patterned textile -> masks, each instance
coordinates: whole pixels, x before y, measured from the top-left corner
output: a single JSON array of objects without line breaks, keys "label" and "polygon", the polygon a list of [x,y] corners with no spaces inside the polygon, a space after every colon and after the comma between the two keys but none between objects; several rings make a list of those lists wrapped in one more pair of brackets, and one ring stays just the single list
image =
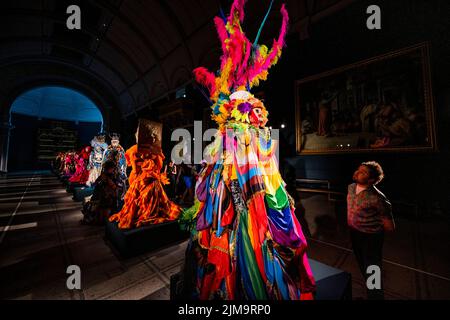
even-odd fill
[{"label": "patterned textile", "polygon": [[280,57],[287,29],[288,15],[284,5],[281,7],[282,25],[280,33],[270,50],[265,46],[249,42],[240,26],[243,21],[245,0],[234,0],[229,17],[218,17],[214,20],[222,45],[221,67],[217,75],[202,68],[195,69],[194,74],[197,81],[209,90],[212,107],[212,119],[218,124],[219,130],[214,141],[204,152],[207,163],[196,182],[196,198],[194,206],[184,211],[179,221],[181,227],[191,231],[191,238],[187,249],[184,285],[186,296],[196,299],[249,299],[253,300],[270,299],[290,300],[311,299],[315,288],[315,283],[306,254],[307,244],[295,212],[292,200],[288,194],[279,172],[276,156],[277,145],[270,137],[270,130],[265,127],[268,120],[268,113],[263,102],[247,91],[267,78],[268,69],[276,63]]},{"label": "patterned textile", "polygon": [[95,137],[91,142],[92,149],[89,160],[89,176],[88,180],[86,184],[90,186],[95,183],[97,179],[101,174],[104,154],[108,146],[105,142],[103,137]]},{"label": "patterned textile", "polygon": [[64,175],[68,177],[72,177],[76,170],[75,161],[75,152],[71,151],[72,152],[68,152],[65,154],[64,163]]},{"label": "patterned textile", "polygon": [[358,194],[356,194],[356,183],[348,185],[347,204],[347,218],[349,226],[361,232],[370,233],[378,233],[384,231],[383,222],[384,219],[393,220],[392,213],[392,208],[391,204],[384,194],[382,193],[374,186],[369,187]]},{"label": "patterned textile", "polygon": [[89,177],[89,172],[87,168],[88,160],[90,155],[91,149],[90,145],[86,147],[82,148],[80,152],[76,154],[75,159],[75,166],[76,170],[74,174],[69,180],[70,182],[75,183],[83,184],[84,185],[87,181]]},{"label": "patterned textile", "polygon": [[[271,139],[266,140],[265,135],[261,134],[259,139],[250,139],[250,130],[245,130],[243,139],[249,141],[248,145],[227,142],[222,153],[215,153],[217,149],[215,145],[210,145],[208,150],[214,161],[202,171],[196,185],[196,201],[193,207],[183,212],[180,223],[183,228],[192,232],[187,254],[192,266],[191,273],[186,279],[192,279],[190,297],[201,299],[298,299],[310,297],[315,288],[315,283],[306,255],[307,244],[300,225],[294,213],[293,202],[286,191],[284,183],[279,173],[275,153],[275,145]],[[228,134],[220,133],[214,141],[224,139]]]},{"label": "patterned textile", "polygon": [[126,164],[125,151],[121,145],[116,146],[110,145],[109,145],[105,152],[103,159],[103,164],[107,161],[112,161],[116,163],[117,165],[117,170],[119,174],[126,177]]},{"label": "patterned textile", "polygon": [[96,181],[93,194],[89,201],[83,205],[83,223],[88,224],[104,224],[105,220],[109,218],[110,214],[119,210],[120,190],[122,182],[115,173],[110,175],[103,171]]}]

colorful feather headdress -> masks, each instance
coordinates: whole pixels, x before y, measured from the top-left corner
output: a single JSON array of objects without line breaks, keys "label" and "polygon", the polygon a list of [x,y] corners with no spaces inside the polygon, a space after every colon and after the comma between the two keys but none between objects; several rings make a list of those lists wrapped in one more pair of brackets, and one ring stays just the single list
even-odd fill
[{"label": "colorful feather headdress", "polygon": [[244,7],[246,0],[234,0],[228,18],[215,17],[214,21],[222,46],[221,66],[217,76],[203,67],[195,68],[194,73],[196,81],[208,89],[213,106],[212,118],[221,126],[230,121],[254,124],[249,113],[254,108],[260,108],[262,115],[267,117],[267,111],[262,102],[249,93],[250,89],[259,85],[260,81],[266,80],[269,68],[276,64],[281,54],[287,32],[288,20],[288,14],[284,4],[281,6],[282,26],[278,39],[274,40],[270,51],[266,45],[258,45],[259,36],[273,4],[273,0],[255,39],[253,43],[246,37],[241,27],[244,17]]}]

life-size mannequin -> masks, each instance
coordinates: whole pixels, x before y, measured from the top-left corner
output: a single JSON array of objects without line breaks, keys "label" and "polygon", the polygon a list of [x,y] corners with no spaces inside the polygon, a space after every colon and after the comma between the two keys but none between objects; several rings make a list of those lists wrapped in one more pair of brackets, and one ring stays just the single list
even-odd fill
[{"label": "life-size mannequin", "polygon": [[66,151],[64,158],[64,168],[63,172],[64,176],[68,178],[72,177],[76,170],[75,165],[75,152],[71,151],[67,152]]},{"label": "life-size mannequin", "polygon": [[268,113],[263,103],[248,91],[267,77],[268,69],[277,62],[283,46],[289,16],[283,4],[281,10],[283,20],[280,35],[271,48],[250,42],[243,33],[241,25],[244,17],[244,0],[234,0],[228,19],[216,17],[215,22],[222,44],[223,51],[221,68],[217,75],[203,68],[193,70],[197,81],[208,88],[212,104],[212,118],[219,127],[214,142],[207,147],[204,153],[207,165],[201,172],[196,183],[195,193],[196,197],[194,206],[184,211],[179,220],[182,226],[192,232],[187,250],[183,284],[185,299],[239,299],[262,300],[272,299],[287,300],[312,299],[315,288],[315,283],[306,254],[307,244],[299,222],[294,213],[294,204],[286,189],[278,169],[276,154],[276,142],[270,138],[270,130],[266,127]]},{"label": "life-size mannequin", "polygon": [[106,150],[105,153],[103,161],[105,162],[108,161],[112,161],[116,163],[117,165],[117,169],[120,174],[126,176],[126,166],[125,151],[123,148],[120,144],[120,135],[116,133],[114,133],[110,135],[111,141],[111,143]]},{"label": "life-size mannequin", "polygon": [[116,164],[116,168],[117,180],[119,184],[118,187],[118,193],[120,200],[123,200],[126,192],[127,177],[126,168],[126,164],[125,151],[120,144],[120,135],[116,133],[110,134],[111,143],[106,150],[104,155],[103,162],[111,161]]},{"label": "life-size mannequin", "polygon": [[95,183],[96,179],[99,177],[102,171],[102,166],[103,162],[104,154],[108,146],[105,141],[105,135],[99,135],[95,136],[91,143],[92,150],[89,159],[89,177],[86,185],[90,186]]},{"label": "life-size mannequin", "polygon": [[164,190],[163,185],[169,183],[165,173],[161,173],[164,157],[161,147],[161,132],[162,130],[161,125],[147,120],[141,119],[136,134],[136,138],[137,144],[128,149],[126,153],[126,159],[127,165],[133,167],[129,177],[129,188],[124,198],[124,204],[121,211],[110,217],[110,221],[117,221],[119,228],[128,229],[150,224],[155,224],[177,219],[181,209],[175,204],[169,200]]},{"label": "life-size mannequin", "polygon": [[84,204],[82,212],[84,216],[81,222],[83,224],[88,224],[101,225],[108,219],[111,213],[117,211],[119,208],[120,194],[120,184],[119,175],[117,172],[117,164],[113,161],[106,161],[103,165],[102,172],[95,182],[94,191],[92,196],[89,201]]},{"label": "life-size mannequin", "polygon": [[74,174],[69,180],[69,182],[76,183],[84,185],[87,181],[89,177],[89,171],[87,168],[88,163],[91,152],[91,146],[85,146],[76,154],[75,159],[75,166],[76,170]]},{"label": "life-size mannequin", "polygon": [[55,159],[53,163],[53,169],[56,174],[61,175],[63,174],[64,166],[65,153],[63,152],[58,152]]}]

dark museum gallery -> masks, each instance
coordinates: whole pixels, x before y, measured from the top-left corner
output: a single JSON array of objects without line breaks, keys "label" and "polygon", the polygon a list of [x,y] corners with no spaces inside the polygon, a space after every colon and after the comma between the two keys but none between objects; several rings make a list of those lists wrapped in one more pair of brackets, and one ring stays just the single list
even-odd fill
[{"label": "dark museum gallery", "polygon": [[450,19],[450,1],[444,0],[107,0],[1,0],[0,9],[0,300],[9,300],[393,300],[450,300]]}]

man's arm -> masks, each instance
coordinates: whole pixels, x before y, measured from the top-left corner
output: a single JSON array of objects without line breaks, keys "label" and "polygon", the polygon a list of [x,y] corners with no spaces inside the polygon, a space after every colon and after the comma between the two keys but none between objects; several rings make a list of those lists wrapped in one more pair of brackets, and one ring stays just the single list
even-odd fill
[{"label": "man's arm", "polygon": [[384,230],[384,231],[391,232],[395,230],[395,224],[392,213],[392,206],[390,202],[390,201],[385,198],[380,198],[380,205],[381,209],[382,219]]}]

